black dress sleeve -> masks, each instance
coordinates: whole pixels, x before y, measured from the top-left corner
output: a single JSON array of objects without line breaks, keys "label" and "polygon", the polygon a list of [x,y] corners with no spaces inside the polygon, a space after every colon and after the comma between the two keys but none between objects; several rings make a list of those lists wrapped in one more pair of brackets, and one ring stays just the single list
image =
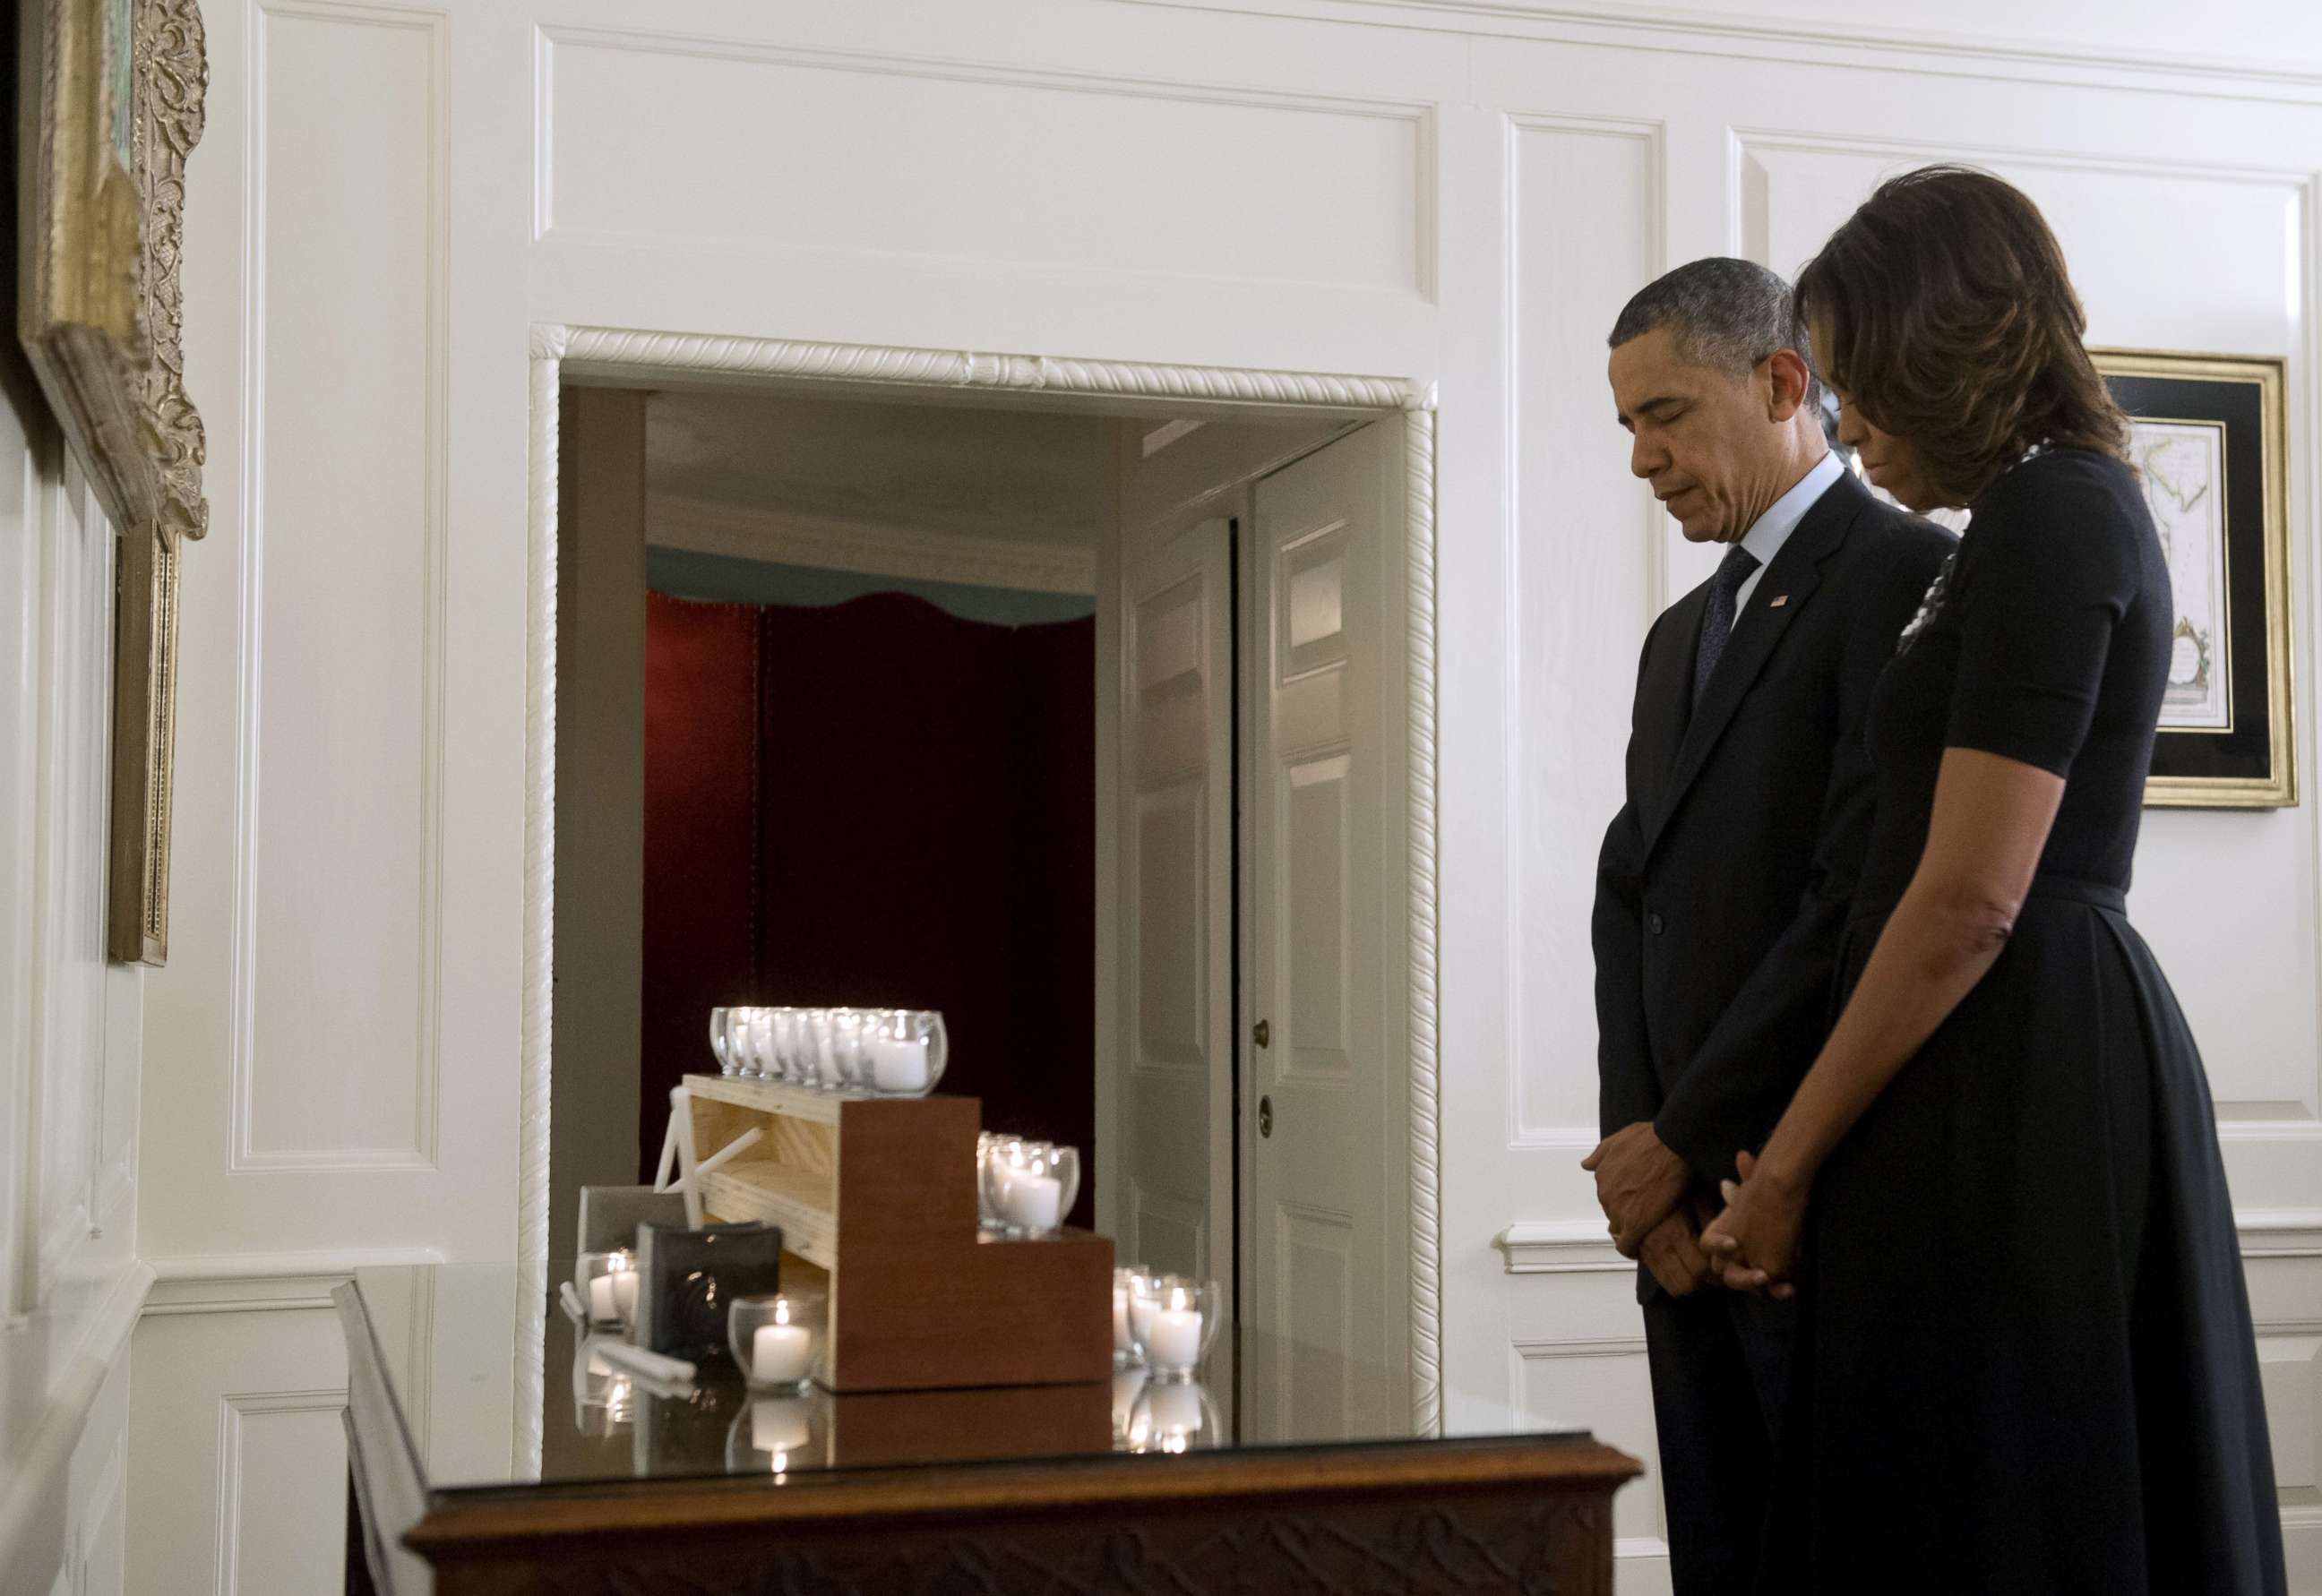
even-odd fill
[{"label": "black dress sleeve", "polygon": [[1989,495],[1969,528],[1956,602],[1961,609],[1961,653],[1945,745],[1983,751],[2068,776],[2091,725],[2115,630],[2136,596],[2140,576],[2136,533],[2105,471],[2125,471],[2116,462],[2047,455],[2020,466]]}]

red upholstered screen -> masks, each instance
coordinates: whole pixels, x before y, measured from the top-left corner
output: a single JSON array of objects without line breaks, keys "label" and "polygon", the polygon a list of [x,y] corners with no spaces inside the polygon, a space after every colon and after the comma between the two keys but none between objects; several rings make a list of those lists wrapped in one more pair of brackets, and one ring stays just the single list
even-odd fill
[{"label": "red upholstered screen", "polygon": [[[826,608],[704,605],[654,595],[648,609],[642,1171],[657,1159],[666,1091],[685,1071],[709,1067],[706,1011],[718,1001],[927,1007],[946,1012],[953,1049],[943,1089],[983,1099],[985,1126],[1075,1145],[1092,1177],[1094,878],[1094,621],[1009,628],[961,620],[919,598],[886,593]],[[1085,1178],[1076,1222],[1092,1213],[1092,1178]]]}]

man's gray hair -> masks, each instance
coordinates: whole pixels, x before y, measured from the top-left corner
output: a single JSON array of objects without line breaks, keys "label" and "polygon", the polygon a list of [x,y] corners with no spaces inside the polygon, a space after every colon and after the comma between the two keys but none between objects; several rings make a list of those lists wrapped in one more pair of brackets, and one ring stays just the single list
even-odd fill
[{"label": "man's gray hair", "polygon": [[1709,257],[1681,265],[1641,289],[1622,310],[1607,341],[1614,349],[1662,327],[1671,330],[1681,359],[1742,378],[1779,349],[1793,349],[1807,364],[1809,387],[1805,398],[1808,409],[1818,409],[1820,384],[1805,330],[1796,315],[1795,291],[1780,276],[1753,262],[1731,257]]}]

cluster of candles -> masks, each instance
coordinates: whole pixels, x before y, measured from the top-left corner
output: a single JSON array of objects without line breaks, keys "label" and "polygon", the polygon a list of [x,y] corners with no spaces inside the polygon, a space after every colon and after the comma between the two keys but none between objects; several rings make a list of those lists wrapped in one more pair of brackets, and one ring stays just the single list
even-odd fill
[{"label": "cluster of candles", "polygon": [[1156,1382],[1190,1381],[1214,1338],[1218,1326],[1219,1287],[1214,1283],[1131,1267],[1115,1270],[1112,1302],[1115,1368],[1145,1367]]},{"label": "cluster of candles", "polygon": [[947,1055],[947,1039],[942,1015],[938,1011],[846,1008],[727,1007],[710,1010],[710,1040],[721,1073],[842,1094],[918,1097],[929,1093],[942,1076]]},{"label": "cluster of candles", "polygon": [[990,1233],[1017,1238],[1040,1236],[1055,1233],[1077,1199],[1081,1164],[1075,1148],[1013,1135],[980,1133],[977,1150],[981,1224]]}]

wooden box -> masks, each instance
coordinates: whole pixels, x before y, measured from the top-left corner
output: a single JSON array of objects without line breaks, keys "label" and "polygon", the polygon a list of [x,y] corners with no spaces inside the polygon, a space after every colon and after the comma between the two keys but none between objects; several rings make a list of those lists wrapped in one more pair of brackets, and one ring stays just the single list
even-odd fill
[{"label": "wooden box", "polygon": [[999,1240],[979,1232],[975,1153],[981,1104],[970,1097],[848,1099],[759,1081],[699,1074],[687,1077],[695,1149],[704,1158],[754,1127],[762,1141],[701,1179],[704,1212],[714,1220],[763,1219],[784,1229],[786,1286],[827,1277],[829,1309],[824,1383],[841,1392],[1102,1382],[1111,1374],[1111,1240],[1074,1228],[1038,1240]]}]

